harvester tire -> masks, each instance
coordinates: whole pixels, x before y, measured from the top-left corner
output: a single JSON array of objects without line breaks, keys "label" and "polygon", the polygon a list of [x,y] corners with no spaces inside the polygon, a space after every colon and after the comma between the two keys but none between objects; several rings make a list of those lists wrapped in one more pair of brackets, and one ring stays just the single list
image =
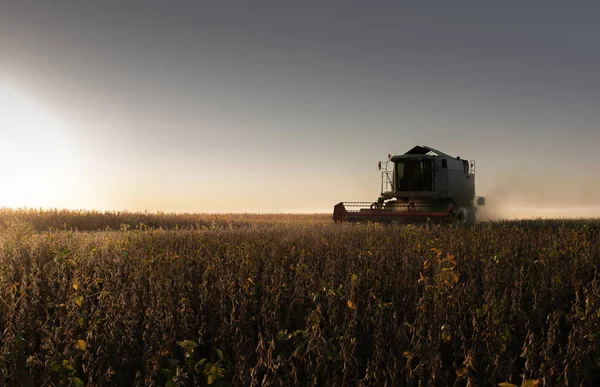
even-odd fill
[{"label": "harvester tire", "polygon": [[472,226],[475,224],[476,220],[476,215],[474,211],[468,211],[465,223],[466,226]]},{"label": "harvester tire", "polygon": [[468,212],[466,208],[462,207],[461,207],[456,210],[455,211],[455,218],[459,225],[466,225],[468,217]]},{"label": "harvester tire", "polygon": [[474,225],[475,223],[476,218],[475,213],[474,211],[470,211],[466,208],[465,207],[461,207],[455,212],[455,216],[458,223],[460,225],[469,227]]}]

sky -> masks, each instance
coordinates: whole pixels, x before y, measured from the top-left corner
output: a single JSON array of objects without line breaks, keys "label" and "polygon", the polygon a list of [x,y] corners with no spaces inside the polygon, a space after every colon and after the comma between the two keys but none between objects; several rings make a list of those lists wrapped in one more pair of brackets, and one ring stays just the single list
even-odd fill
[{"label": "sky", "polygon": [[476,160],[477,195],[485,196],[489,209],[507,216],[600,216],[599,182],[600,146],[600,3],[551,1],[326,1],[222,1],[0,0],[0,183],[0,207],[30,207],[173,212],[330,212],[339,201],[371,201],[379,197],[380,177],[376,162],[419,145],[428,145],[453,155]]}]

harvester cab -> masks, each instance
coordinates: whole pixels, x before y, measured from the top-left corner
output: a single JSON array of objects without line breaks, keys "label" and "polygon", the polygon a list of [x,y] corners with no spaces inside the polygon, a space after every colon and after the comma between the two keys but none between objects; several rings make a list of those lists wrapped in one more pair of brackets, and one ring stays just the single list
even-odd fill
[{"label": "harvester cab", "polygon": [[376,202],[341,202],[334,207],[333,220],[338,221],[394,221],[406,223],[429,221],[438,221],[452,223],[457,222],[468,225],[475,224],[477,207],[486,204],[483,197],[475,198],[475,162],[455,157],[426,146],[416,146],[403,154],[394,156],[390,154],[386,162],[379,162],[378,167],[381,172],[381,194]]}]

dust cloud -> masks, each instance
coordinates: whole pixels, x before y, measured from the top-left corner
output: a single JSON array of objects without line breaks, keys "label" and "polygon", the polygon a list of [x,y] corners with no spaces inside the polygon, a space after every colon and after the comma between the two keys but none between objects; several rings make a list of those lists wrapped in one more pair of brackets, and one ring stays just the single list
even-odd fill
[{"label": "dust cloud", "polygon": [[548,174],[543,176],[524,172],[500,177],[477,192],[486,199],[485,206],[479,208],[477,214],[478,220],[522,219],[533,218],[591,218],[600,217],[600,183],[592,180],[584,181],[580,175],[569,176]]}]

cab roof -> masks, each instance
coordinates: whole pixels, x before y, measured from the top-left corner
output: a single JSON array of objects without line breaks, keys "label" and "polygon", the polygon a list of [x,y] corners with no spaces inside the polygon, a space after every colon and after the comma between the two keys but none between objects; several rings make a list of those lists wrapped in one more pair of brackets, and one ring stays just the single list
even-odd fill
[{"label": "cab roof", "polygon": [[437,150],[433,148],[426,146],[415,146],[404,154],[392,156],[390,160],[396,162],[394,161],[405,159],[419,159],[424,158],[422,156],[426,156],[426,158],[433,158],[434,156],[441,157],[446,157],[452,159],[453,157],[443,152]]},{"label": "cab roof", "polygon": [[438,156],[453,157],[445,153],[435,149],[424,145],[420,145],[422,146],[416,146],[411,149],[404,154],[407,155],[427,155]]}]

